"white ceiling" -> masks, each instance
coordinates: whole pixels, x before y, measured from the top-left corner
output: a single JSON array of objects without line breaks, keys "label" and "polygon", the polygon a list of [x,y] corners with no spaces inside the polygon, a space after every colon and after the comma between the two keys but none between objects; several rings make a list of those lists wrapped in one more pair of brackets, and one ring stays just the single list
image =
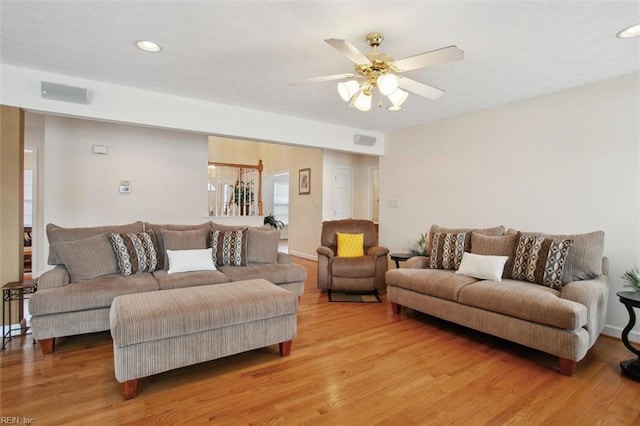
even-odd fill
[{"label": "white ceiling", "polygon": [[[0,0],[2,63],[282,114],[384,132],[574,87],[640,71],[640,38],[621,40],[614,36],[620,29],[640,22],[640,2],[546,1],[387,2],[193,1],[58,1]],[[364,39],[368,32],[381,32],[387,37],[379,50],[397,59],[455,44],[465,52],[465,60],[406,73],[408,77],[442,88],[448,93],[434,102],[412,94],[399,113],[375,107],[367,113],[350,108],[339,98],[334,82],[312,83],[298,87],[287,84],[292,80],[353,71],[352,64],[322,40],[329,38],[347,39],[364,52],[370,50]],[[135,40],[150,39],[164,47],[160,54],[143,53],[134,47]]]}]

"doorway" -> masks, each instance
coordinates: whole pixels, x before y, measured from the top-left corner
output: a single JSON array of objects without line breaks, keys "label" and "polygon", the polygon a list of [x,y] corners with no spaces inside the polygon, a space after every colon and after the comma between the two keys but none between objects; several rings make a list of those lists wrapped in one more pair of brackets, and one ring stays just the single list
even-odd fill
[{"label": "doorway", "polygon": [[36,258],[35,248],[36,246],[33,236],[34,235],[33,228],[35,221],[36,210],[35,206],[37,198],[36,195],[36,167],[37,163],[36,154],[36,148],[31,146],[24,147],[24,160],[23,165],[24,169],[23,196],[23,206],[24,210],[23,215],[24,241],[24,279],[30,279],[37,274],[35,270],[35,262],[32,260]]},{"label": "doorway", "polygon": [[371,220],[375,223],[379,223],[379,167],[375,166],[370,168],[369,181],[369,185],[370,191],[369,196],[370,216]]}]

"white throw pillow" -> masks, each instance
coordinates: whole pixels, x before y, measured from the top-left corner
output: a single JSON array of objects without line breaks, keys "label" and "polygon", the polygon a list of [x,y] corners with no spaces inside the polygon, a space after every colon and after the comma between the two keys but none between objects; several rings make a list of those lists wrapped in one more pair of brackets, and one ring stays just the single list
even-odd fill
[{"label": "white throw pillow", "polygon": [[463,255],[460,265],[456,273],[480,279],[484,279],[496,281],[501,281],[505,264],[509,256],[479,255],[466,252]]},{"label": "white throw pillow", "polygon": [[167,272],[169,274],[182,272],[199,271],[212,271],[216,270],[212,255],[212,248],[206,249],[178,250],[166,250],[169,262],[169,268]]}]

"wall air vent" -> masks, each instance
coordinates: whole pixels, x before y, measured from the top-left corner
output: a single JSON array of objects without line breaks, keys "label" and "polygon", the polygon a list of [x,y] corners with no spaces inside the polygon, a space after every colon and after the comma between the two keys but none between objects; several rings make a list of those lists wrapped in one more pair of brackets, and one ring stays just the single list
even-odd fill
[{"label": "wall air vent", "polygon": [[376,139],[375,137],[363,135],[355,134],[354,137],[354,143],[359,145],[372,146],[376,143]]},{"label": "wall air vent", "polygon": [[83,104],[90,104],[89,89],[41,81],[41,94],[42,98],[67,102]]}]

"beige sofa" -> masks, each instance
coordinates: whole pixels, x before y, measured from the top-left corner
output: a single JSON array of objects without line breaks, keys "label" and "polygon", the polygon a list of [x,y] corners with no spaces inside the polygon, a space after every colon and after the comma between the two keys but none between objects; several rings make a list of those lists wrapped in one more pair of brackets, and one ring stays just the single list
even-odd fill
[{"label": "beige sofa", "polygon": [[[462,229],[444,228],[434,225],[429,233],[428,256],[410,258],[405,268],[390,270],[386,273],[387,294],[393,310],[398,315],[406,307],[558,356],[560,372],[571,377],[576,362],[582,360],[593,345],[604,327],[609,289],[608,282],[608,261],[603,257],[604,235],[602,231],[576,235],[550,235],[519,232],[510,228],[505,234],[503,227],[480,229]],[[508,257],[501,276],[485,279],[459,273],[464,265],[451,262],[451,270],[442,268],[443,259],[453,259],[456,249],[447,248],[444,242],[448,235],[448,241],[457,238],[463,250],[479,256],[465,256],[483,260],[499,256]],[[543,285],[531,281],[541,280],[545,281]],[[554,244],[560,246],[560,250],[554,250]]]},{"label": "beige sofa", "polygon": [[[290,291],[299,297],[303,294],[306,269],[294,263],[289,255],[278,251],[279,232],[267,227],[231,227],[209,222],[198,225],[166,225],[137,222],[126,225],[83,228],[64,228],[51,224],[46,227],[50,246],[48,263],[56,266],[38,277],[38,290],[29,300],[32,331],[44,354],[54,351],[54,338],[109,330],[109,312],[113,299],[119,295],[249,280],[262,278]],[[169,274],[167,250],[178,251],[210,248],[215,234],[218,245],[211,252],[217,257],[216,270],[202,270]],[[148,252],[138,248],[145,256],[118,257],[108,233],[154,236],[154,250]],[[136,250],[129,241],[129,246],[121,246],[124,252]],[[124,277],[122,270],[128,268],[132,273]],[[223,261],[226,255],[232,260]]]}]

